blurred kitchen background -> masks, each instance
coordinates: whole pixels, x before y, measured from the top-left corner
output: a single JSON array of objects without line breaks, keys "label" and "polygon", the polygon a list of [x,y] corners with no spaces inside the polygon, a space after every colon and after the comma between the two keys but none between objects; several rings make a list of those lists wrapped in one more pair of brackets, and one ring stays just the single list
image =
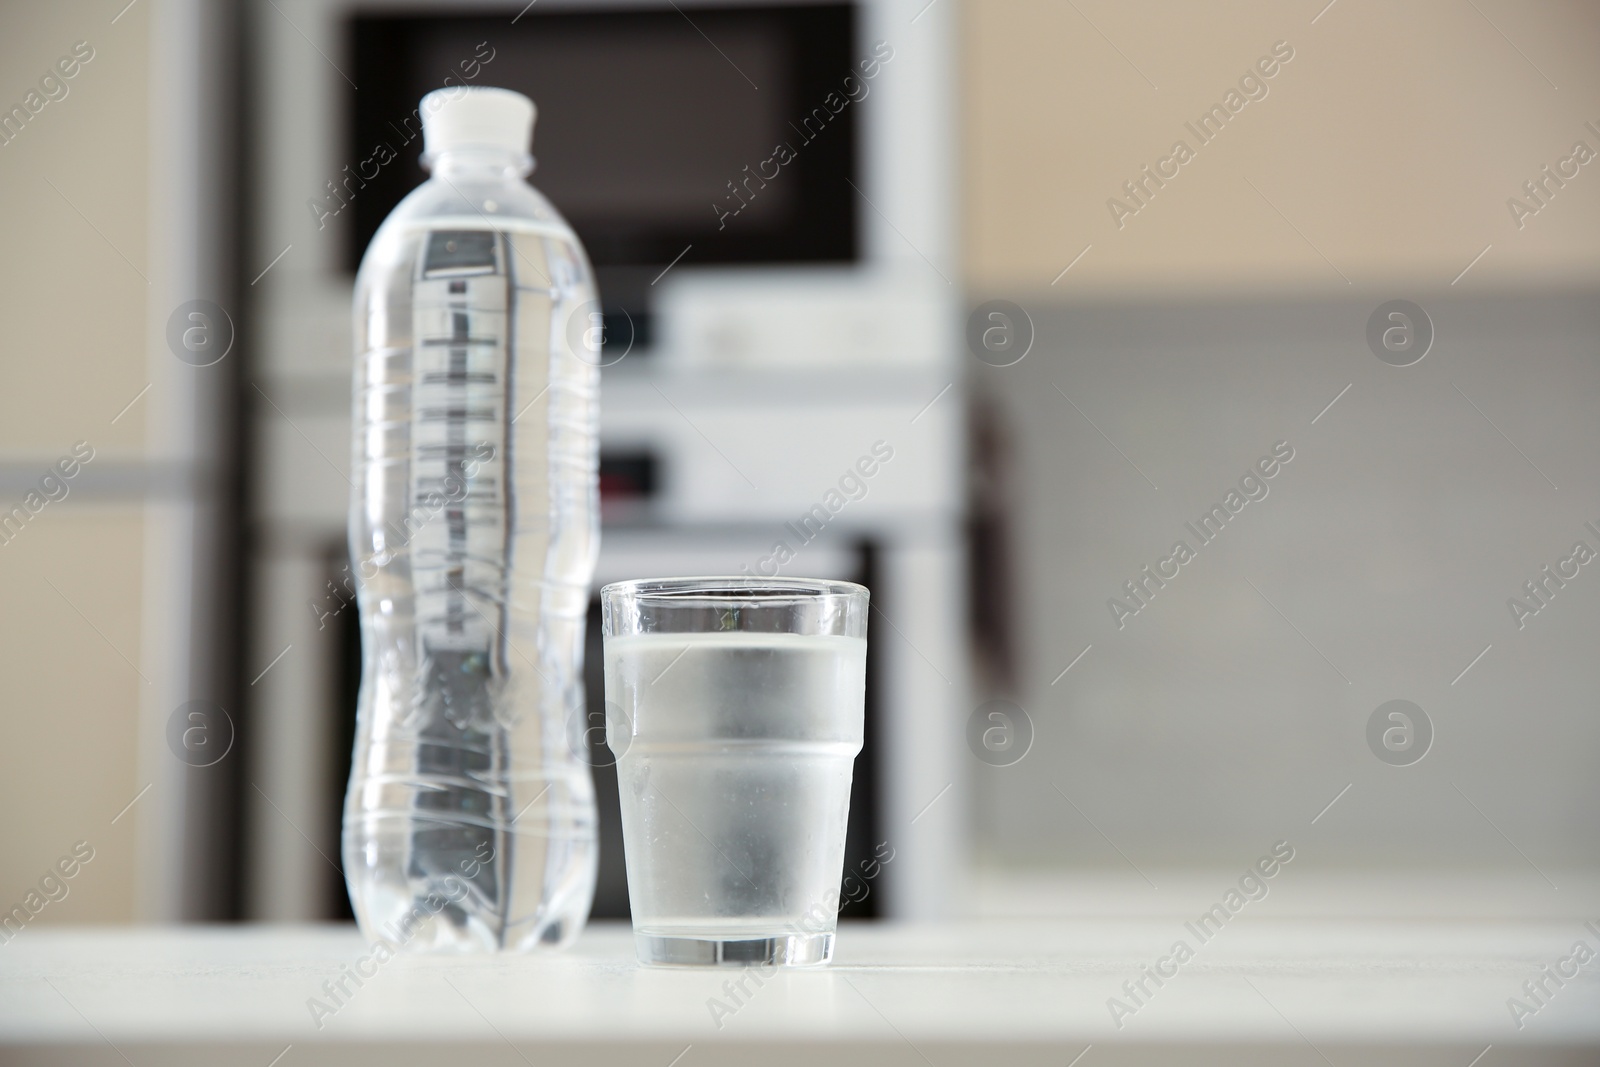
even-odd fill
[{"label": "blurred kitchen background", "polygon": [[[570,217],[596,263],[606,306],[600,583],[640,575],[780,571],[866,581],[874,590],[868,732],[852,802],[852,849],[888,841],[897,857],[853,914],[876,919],[1199,907],[1280,839],[1297,851],[1272,908],[1417,914],[1593,914],[1600,901],[1600,579],[1573,549],[1600,545],[1600,10],[1588,2],[1247,0],[1203,5],[1046,0],[363,2],[356,0],[114,0],[44,5],[0,4],[3,382],[0,392],[0,737],[0,907],[8,907],[79,840],[95,858],[38,921],[315,920],[349,916],[336,860],[360,649],[344,541],[349,446],[350,286],[365,240],[422,173],[414,108],[422,92],[457,82],[518,88],[539,103],[533,181]],[[626,916],[612,773],[594,747],[606,837],[596,915]],[[790,528],[881,442],[894,457],[803,546]],[[1194,532],[1216,504],[1228,519],[1209,541]]]}]

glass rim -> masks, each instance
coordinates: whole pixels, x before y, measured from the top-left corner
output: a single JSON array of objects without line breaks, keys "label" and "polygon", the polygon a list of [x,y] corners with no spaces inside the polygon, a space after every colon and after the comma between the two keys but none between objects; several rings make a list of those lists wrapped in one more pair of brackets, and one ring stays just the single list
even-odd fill
[{"label": "glass rim", "polygon": [[669,604],[738,603],[742,605],[766,605],[823,600],[831,597],[852,598],[870,596],[869,588],[856,583],[832,579],[727,575],[643,578],[610,583],[600,589],[602,601],[610,602],[621,599]]}]

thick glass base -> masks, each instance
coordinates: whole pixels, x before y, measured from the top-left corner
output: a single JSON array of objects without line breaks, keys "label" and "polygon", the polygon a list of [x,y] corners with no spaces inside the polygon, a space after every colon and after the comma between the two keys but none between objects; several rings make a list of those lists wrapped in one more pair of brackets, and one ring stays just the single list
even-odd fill
[{"label": "thick glass base", "polygon": [[780,935],[771,937],[726,939],[655,935],[635,932],[638,959],[642,964],[665,966],[807,966],[829,963],[833,957],[834,933]]}]

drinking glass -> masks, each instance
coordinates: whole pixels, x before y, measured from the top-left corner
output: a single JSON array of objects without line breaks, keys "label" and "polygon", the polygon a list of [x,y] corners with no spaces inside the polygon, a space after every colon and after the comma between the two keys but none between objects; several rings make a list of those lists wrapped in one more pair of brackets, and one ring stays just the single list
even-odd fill
[{"label": "drinking glass", "polygon": [[832,959],[854,757],[862,749],[868,590],[853,583],[791,578],[696,577],[628,581],[602,589],[607,740],[615,755],[632,919],[639,959],[646,964],[805,965]]}]

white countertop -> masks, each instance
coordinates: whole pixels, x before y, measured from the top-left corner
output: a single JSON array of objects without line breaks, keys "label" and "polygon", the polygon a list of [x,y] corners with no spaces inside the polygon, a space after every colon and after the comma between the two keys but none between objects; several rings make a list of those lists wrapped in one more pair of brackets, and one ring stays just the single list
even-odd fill
[{"label": "white countertop", "polygon": [[[843,926],[833,966],[780,972],[735,1001],[724,986],[741,972],[640,968],[625,925],[593,923],[571,952],[547,956],[482,958],[407,956],[362,968],[374,974],[339,1003],[322,989],[370,951],[351,927],[28,928],[0,949],[0,1063],[268,1064],[288,1047],[277,1067],[322,1063],[401,1065],[459,1063],[469,1049],[476,1063],[695,1065],[739,1062],[930,1063],[994,1062],[998,1045],[1004,1062],[1068,1063],[1091,1044],[1079,1067],[1140,1063],[1467,1064],[1491,1044],[1478,1066],[1600,1063],[1600,960],[1591,961],[1518,1029],[1506,1004],[1543,963],[1555,963],[1579,938],[1600,947],[1600,937],[1575,922],[1282,920],[1264,917],[1224,929],[1205,945],[1173,918],[995,921],[933,926],[861,924]],[[1106,1002],[1183,937],[1196,954],[1130,1015],[1117,1027]],[[316,1026],[308,999],[315,997],[336,1010]],[[713,1019],[714,998],[733,1010]]]}]

